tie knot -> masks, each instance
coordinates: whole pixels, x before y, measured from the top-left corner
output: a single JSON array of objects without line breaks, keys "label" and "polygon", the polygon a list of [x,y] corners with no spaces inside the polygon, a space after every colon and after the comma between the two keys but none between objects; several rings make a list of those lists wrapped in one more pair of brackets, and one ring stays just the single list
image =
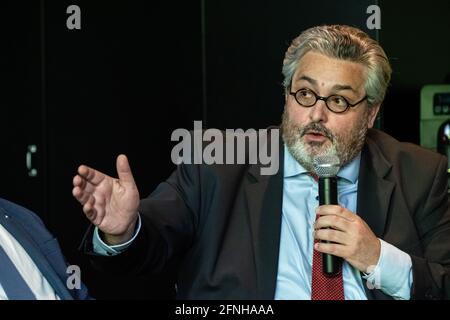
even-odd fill
[{"label": "tie knot", "polygon": [[309,172],[308,174],[317,182],[318,182],[319,178],[317,174],[313,172]]}]

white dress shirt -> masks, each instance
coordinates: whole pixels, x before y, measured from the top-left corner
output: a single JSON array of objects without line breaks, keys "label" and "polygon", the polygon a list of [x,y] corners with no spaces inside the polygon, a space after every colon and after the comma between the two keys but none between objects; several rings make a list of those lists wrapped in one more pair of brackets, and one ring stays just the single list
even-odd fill
[{"label": "white dress shirt", "polygon": [[[28,285],[36,298],[40,300],[59,300],[58,296],[27,253],[17,240],[0,224],[0,245],[6,253],[13,263],[24,280]],[[0,300],[8,300],[8,298],[0,282]]]}]

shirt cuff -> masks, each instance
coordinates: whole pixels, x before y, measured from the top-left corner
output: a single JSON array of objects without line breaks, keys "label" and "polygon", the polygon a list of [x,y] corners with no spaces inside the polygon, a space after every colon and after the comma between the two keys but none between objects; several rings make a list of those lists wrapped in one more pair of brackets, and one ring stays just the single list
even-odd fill
[{"label": "shirt cuff", "polygon": [[124,251],[130,246],[137,236],[141,228],[141,219],[138,213],[138,219],[133,237],[128,241],[122,244],[114,245],[111,246],[106,244],[101,238],[99,234],[99,230],[96,226],[93,235],[93,241],[92,239],[94,253],[105,256],[110,256],[119,254]]},{"label": "shirt cuff", "polygon": [[409,300],[413,278],[412,275],[412,261],[409,255],[392,245],[380,239],[381,247],[380,257],[376,266],[369,267],[368,274],[364,273],[363,277],[367,282],[368,289],[378,289],[398,300]]}]

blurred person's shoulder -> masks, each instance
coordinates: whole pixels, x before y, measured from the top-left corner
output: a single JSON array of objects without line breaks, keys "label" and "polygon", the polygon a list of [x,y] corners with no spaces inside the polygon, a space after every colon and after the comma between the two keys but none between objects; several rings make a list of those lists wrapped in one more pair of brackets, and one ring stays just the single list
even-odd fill
[{"label": "blurred person's shoulder", "polygon": [[32,211],[20,205],[5,199],[0,198],[0,210],[1,214],[6,216],[9,218],[13,218],[15,222],[20,222],[23,227],[28,230],[31,234],[38,233],[38,234],[49,233],[40,217]]}]

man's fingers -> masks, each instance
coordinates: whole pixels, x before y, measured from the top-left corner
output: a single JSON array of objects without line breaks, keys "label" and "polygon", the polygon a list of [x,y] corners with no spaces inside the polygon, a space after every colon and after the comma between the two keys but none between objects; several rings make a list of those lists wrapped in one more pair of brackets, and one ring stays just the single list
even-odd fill
[{"label": "man's fingers", "polygon": [[326,216],[320,216],[316,221],[314,225],[314,229],[330,228],[330,227],[338,230],[345,231],[349,230],[351,223],[350,221],[342,217],[335,215],[330,215]]},{"label": "man's fingers", "polygon": [[340,217],[344,218],[349,221],[354,221],[355,219],[355,214],[354,214],[350,211],[338,205],[321,205],[323,206],[319,206],[316,210],[316,214],[321,216],[332,215],[340,216]]},{"label": "man's fingers", "polygon": [[85,179],[88,175],[91,168],[88,167],[84,165],[81,165],[79,166],[77,171],[79,175]]},{"label": "man's fingers", "polygon": [[102,173],[96,170],[91,168],[84,165],[81,165],[78,169],[78,174],[84,179],[88,182],[94,185],[98,185],[105,177],[106,176]]},{"label": "man's fingers", "polygon": [[95,198],[92,196],[90,196],[87,200],[83,206],[83,210],[87,217],[93,222],[96,217],[96,211],[94,207],[95,203]]},{"label": "man's fingers", "polygon": [[82,189],[84,189],[86,185],[86,180],[83,179],[80,175],[76,175],[73,179],[73,185],[74,187],[78,187]]},{"label": "man's fingers", "polygon": [[347,234],[341,231],[330,229],[319,229],[321,230],[316,230],[314,233],[314,238],[323,241],[328,241],[344,245],[348,245],[348,238]]},{"label": "man's fingers", "polygon": [[73,196],[79,201],[81,205],[85,205],[91,197],[93,197],[92,193],[82,189],[79,187],[74,187],[72,191]]},{"label": "man's fingers", "polygon": [[73,188],[72,191],[73,196],[79,201],[79,200],[81,197],[82,192],[80,187],[77,186]]},{"label": "man's fingers", "polygon": [[320,252],[334,255],[340,257],[344,258],[346,256],[347,252],[347,246],[339,244],[331,243],[326,243],[318,242],[314,244],[314,249]]},{"label": "man's fingers", "polygon": [[[76,175],[73,179],[73,181],[74,191],[77,187],[82,192],[86,192],[90,194],[94,193],[97,188],[97,186],[93,185],[94,184],[88,182],[79,175]],[[73,195],[77,198],[78,200],[78,198],[74,192]]]},{"label": "man's fingers", "polygon": [[76,186],[78,187],[74,187],[72,191],[73,196],[83,205],[85,204],[88,199],[89,194],[80,188],[80,187]]},{"label": "man's fingers", "polygon": [[126,156],[122,154],[118,156],[116,163],[117,170],[120,181],[124,183],[128,183],[135,184],[135,183],[128,160]]}]

